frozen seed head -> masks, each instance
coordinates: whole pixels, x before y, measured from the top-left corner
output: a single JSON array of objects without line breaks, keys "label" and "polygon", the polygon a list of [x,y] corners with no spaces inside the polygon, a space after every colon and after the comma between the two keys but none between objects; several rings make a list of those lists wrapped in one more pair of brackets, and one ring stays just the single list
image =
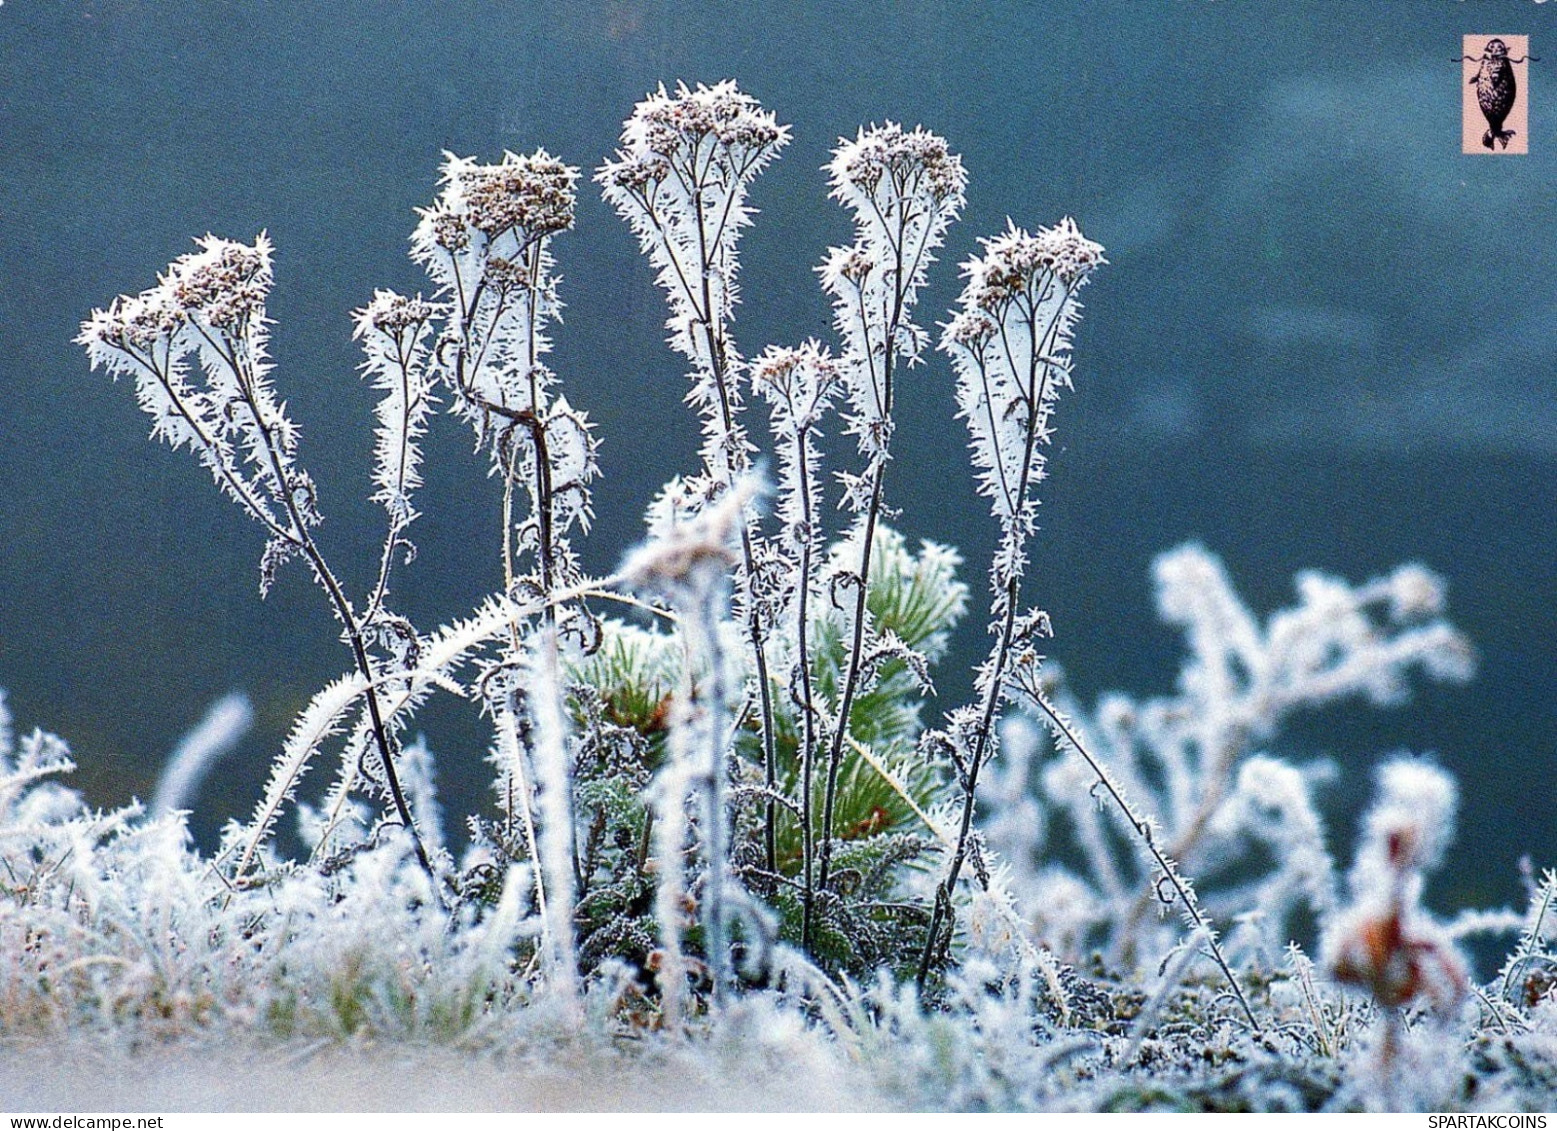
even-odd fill
[{"label": "frozen seed head", "polygon": [[1106,263],[1101,245],[1085,238],[1073,220],[1067,216],[1058,225],[1030,234],[1012,224],[1003,235],[983,241],[986,255],[970,261],[966,269],[970,282],[965,298],[971,305],[986,311],[997,311],[1022,294],[1042,290],[1050,278],[1057,279],[1069,291],[1084,283],[1097,267]]},{"label": "frozen seed head", "polygon": [[753,363],[752,378],[754,388],[766,396],[814,395],[813,390],[825,389],[834,383],[840,375],[838,365],[825,347],[813,340],[799,347],[770,347]]},{"label": "frozen seed head", "polygon": [[854,289],[859,289],[877,266],[877,262],[866,247],[860,244],[843,247],[833,247],[818,269],[824,289],[831,294],[849,293],[841,289],[841,283],[846,282]]},{"label": "frozen seed head", "polygon": [[[694,91],[681,83],[672,95],[662,86],[637,105],[625,124],[616,158],[602,165],[597,178],[607,192],[638,194],[670,178],[673,168],[689,171],[694,179],[701,179],[717,167],[723,180],[748,181],[788,142],[789,132],[752,97],[741,92],[732,80],[709,87],[700,84]],[[697,155],[711,146],[715,165],[701,167]]]},{"label": "frozen seed head", "polygon": [[1457,797],[1454,782],[1445,772],[1420,759],[1399,756],[1383,765],[1378,772],[1379,797],[1367,817],[1351,879],[1354,906],[1336,919],[1325,935],[1326,962],[1335,979],[1367,989],[1382,1006],[1397,1008],[1422,1000],[1443,1010],[1452,1006],[1464,995],[1468,984],[1465,965],[1450,934],[1419,907],[1423,872],[1437,864],[1451,836]]},{"label": "frozen seed head", "polygon": [[623,580],[632,587],[669,594],[693,592],[704,588],[711,580],[729,575],[738,559],[733,547],[744,520],[744,508],[757,495],[758,483],[754,477],[748,476],[739,480],[714,503],[687,521],[673,525],[665,532],[631,552],[619,570]]},{"label": "frozen seed head", "polygon": [[262,307],[273,281],[271,265],[272,245],[262,232],[253,246],[208,235],[196,241],[202,250],[177,258],[159,286],[169,302],[187,315],[198,318],[217,329],[233,329]]},{"label": "frozen seed head", "polygon": [[841,140],[828,167],[836,195],[853,188],[875,197],[886,186],[894,198],[924,190],[937,202],[961,198],[967,184],[967,176],[959,157],[951,152],[945,139],[920,127],[905,132],[899,124],[888,122],[883,125],[860,130],[855,140]]},{"label": "frozen seed head", "polygon": [[979,307],[960,310],[946,325],[946,337],[950,342],[976,353],[993,338],[998,329],[998,323]]},{"label": "frozen seed head", "polygon": [[418,210],[422,219],[413,237],[413,256],[428,265],[467,253],[479,232],[488,244],[510,233],[521,250],[535,241],[573,226],[578,170],[564,164],[541,149],[526,157],[507,152],[497,164],[482,164],[446,153],[441,192],[431,207]]},{"label": "frozen seed head", "polygon": [[75,342],[87,347],[92,365],[111,364],[118,355],[127,351],[145,352],[172,338],[184,324],[184,314],[161,288],[155,288],[138,296],[121,296],[113,300],[107,310],[94,310],[89,318],[83,322]]},{"label": "frozen seed head", "polygon": [[456,253],[468,248],[470,241],[470,230],[463,215],[455,209],[441,203],[425,213],[426,221],[432,240],[440,247],[451,253]]},{"label": "frozen seed head", "polygon": [[526,157],[507,152],[500,163],[488,165],[464,163],[451,170],[463,201],[464,220],[490,238],[510,230],[518,230],[533,239],[572,228],[576,200],[575,183],[579,172],[540,150]]},{"label": "frozen seed head", "polygon": [[631,153],[649,153],[668,158],[697,147],[710,137],[726,148],[758,151],[781,145],[787,138],[787,128],[779,126],[774,115],[761,107],[757,100],[739,90],[735,82],[727,80],[711,87],[700,84],[694,91],[679,83],[675,95],[669,95],[663,87],[637,105],[624,134],[624,147]]},{"label": "frozen seed head", "polygon": [[370,331],[375,330],[394,337],[407,329],[427,323],[438,311],[437,306],[418,297],[413,298],[385,289],[375,291],[374,300],[367,306],[354,312],[355,329],[354,336],[360,338]]},{"label": "frozen seed head", "polygon": [[1452,835],[1457,805],[1457,787],[1447,773],[1430,763],[1416,758],[1395,758],[1378,769],[1379,798],[1366,820],[1364,845],[1359,863],[1397,873],[1431,869],[1438,864]]}]

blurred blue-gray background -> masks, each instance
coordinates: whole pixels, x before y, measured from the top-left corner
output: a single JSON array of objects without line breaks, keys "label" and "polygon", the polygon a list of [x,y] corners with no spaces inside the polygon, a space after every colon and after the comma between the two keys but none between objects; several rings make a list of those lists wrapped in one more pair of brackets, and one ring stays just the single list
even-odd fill
[{"label": "blurred blue-gray background", "polygon": [[[1244,595],[1264,614],[1289,601],[1293,571],[1314,566],[1358,580],[1416,558],[1450,578],[1452,617],[1480,650],[1480,677],[1467,688],[1423,687],[1405,710],[1327,710],[1286,735],[1284,753],[1334,759],[1341,772],[1327,794],[1342,842],[1380,756],[1402,747],[1435,753],[1465,788],[1455,865],[1433,890],[1441,905],[1518,899],[1517,858],[1557,859],[1557,292],[1557,53],[1547,39],[1557,4],[1404,0],[1076,0],[1045,4],[608,2],[361,0],[13,0],[0,8],[0,679],[20,726],[45,725],[70,739],[89,798],[104,805],[149,793],[162,757],[216,696],[240,687],[255,699],[259,726],[201,794],[197,830],[248,810],[291,715],[349,660],[304,569],[291,565],[266,603],[255,592],[260,537],[187,455],[150,443],[130,389],[91,372],[71,337],[91,307],[142,288],[199,233],[276,241],[275,378],[303,432],[302,458],[321,486],[326,551],[360,592],[373,566],[381,514],[366,501],[372,395],[357,378],[348,315],[379,287],[425,288],[405,242],[445,149],[485,158],[542,146],[589,171],[608,155],[632,103],[660,82],[736,80],[793,126],[794,143],[753,194],[762,215],[747,239],[738,337],[746,353],[831,331],[812,267],[849,230],[819,171],[837,137],[883,118],[947,135],[972,174],[968,206],[931,278],[919,321],[935,323],[958,293],[956,265],[1011,217],[1028,227],[1071,214],[1109,250],[1078,339],[1077,391],[1062,403],[1035,558],[1036,594],[1057,625],[1052,650],[1081,692],[1167,690],[1181,649],[1153,614],[1147,570],[1154,553],[1193,537],[1223,555]],[[663,345],[663,305],[626,229],[586,186],[575,231],[556,241],[568,311],[552,358],[571,399],[598,421],[604,471],[586,563],[605,571],[635,539],[654,487],[696,461],[681,367]],[[431,439],[417,562],[399,576],[399,607],[428,630],[497,586],[498,498],[464,426],[444,418]],[[946,364],[939,356],[904,379],[892,485],[907,533],[960,545],[979,600],[993,526],[973,492]],[[1459,153],[1462,34],[1530,34],[1532,63],[1529,157]],[[451,800],[479,795],[481,728],[435,712],[427,718]],[[944,707],[964,699],[983,627],[971,616],[939,681]]]}]

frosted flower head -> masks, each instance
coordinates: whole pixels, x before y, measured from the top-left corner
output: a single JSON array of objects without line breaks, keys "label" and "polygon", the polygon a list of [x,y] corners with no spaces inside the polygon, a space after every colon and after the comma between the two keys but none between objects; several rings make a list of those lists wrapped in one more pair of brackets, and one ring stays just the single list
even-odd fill
[{"label": "frosted flower head", "polygon": [[632,552],[623,563],[619,574],[629,585],[654,591],[672,593],[698,589],[714,579],[727,577],[738,559],[733,547],[744,518],[744,508],[757,494],[758,482],[749,476],[740,480],[717,501],[687,521],[675,524]]},{"label": "frosted flower head", "polygon": [[521,156],[508,151],[500,163],[487,165],[461,163],[450,170],[456,183],[464,217],[468,224],[491,238],[514,229],[531,239],[542,237],[573,227],[578,170],[550,156],[543,148],[531,155]]},{"label": "frosted flower head", "polygon": [[947,340],[966,349],[977,352],[995,336],[999,325],[982,309],[973,308],[959,311],[945,326],[945,336]]},{"label": "frosted flower head", "polygon": [[1101,245],[1085,238],[1071,218],[1067,217],[1053,228],[1042,228],[1034,235],[1011,224],[1003,235],[984,241],[985,255],[970,261],[967,270],[970,282],[966,297],[975,306],[987,311],[996,311],[1022,294],[1042,289],[1050,278],[1056,279],[1069,291],[1084,283],[1097,267],[1106,263]]},{"label": "frosted flower head", "polygon": [[675,95],[668,94],[664,87],[638,104],[624,131],[624,148],[630,153],[646,152],[668,158],[686,150],[693,150],[710,137],[726,148],[758,151],[781,145],[787,138],[787,130],[778,124],[774,115],[761,107],[757,100],[739,90],[735,83],[727,80],[711,87],[700,84],[694,91],[679,83]]},{"label": "frosted flower head", "polygon": [[463,216],[458,211],[441,204],[426,212],[426,220],[432,240],[440,247],[450,252],[461,252],[470,245],[470,231]]},{"label": "frosted flower head", "polygon": [[[1366,818],[1363,847],[1359,853],[1358,868],[1381,868],[1394,873],[1429,870],[1438,864],[1452,836],[1457,800],[1456,785],[1447,773],[1424,760],[1402,757],[1386,762],[1378,771],[1380,797]],[[1360,871],[1358,880],[1371,881],[1373,876],[1363,877]]]},{"label": "frosted flower head", "polygon": [[796,348],[770,347],[752,365],[752,381],[754,389],[766,396],[795,397],[812,397],[831,386],[840,376],[838,364],[825,347],[813,340]]},{"label": "frosted flower head", "polygon": [[829,292],[836,293],[838,280],[846,280],[858,288],[877,266],[876,261],[865,247],[859,244],[830,249],[826,259],[819,269],[824,286]]},{"label": "frosted flower head", "polygon": [[385,289],[378,289],[371,304],[354,312],[355,328],[354,337],[361,338],[370,331],[375,330],[394,337],[407,329],[426,324],[439,311],[436,305],[419,297],[413,298]]},{"label": "frosted flower head", "polygon": [[162,342],[169,341],[184,324],[184,314],[161,288],[155,288],[138,296],[120,296],[113,301],[107,310],[95,310],[82,324],[76,342],[87,347],[92,364],[111,363],[117,353],[130,350],[147,351]]},{"label": "frosted flower head", "polygon": [[788,128],[782,125],[752,97],[741,92],[733,81],[724,81],[711,88],[700,84],[694,91],[681,83],[672,95],[662,86],[639,103],[625,123],[616,157],[602,166],[596,178],[619,208],[621,195],[653,194],[654,187],[670,180],[674,168],[690,181],[713,180],[728,189],[750,181],[788,141]]},{"label": "frosted flower head", "polygon": [[262,307],[273,281],[271,265],[272,247],[266,235],[262,232],[253,246],[209,235],[196,241],[202,250],[180,257],[172,263],[160,286],[168,301],[186,314],[197,317],[213,327],[230,330],[245,321]]},{"label": "frosted flower head", "polygon": [[829,166],[836,194],[850,186],[872,196],[879,196],[885,184],[891,198],[903,197],[924,189],[936,203],[956,199],[959,203],[968,181],[960,157],[951,152],[945,139],[920,127],[905,132],[899,124],[888,122],[883,125],[860,130],[854,141],[841,141]]},{"label": "frosted flower head", "polygon": [[446,153],[441,192],[431,207],[417,210],[422,218],[413,237],[413,256],[428,267],[443,285],[452,284],[450,261],[470,264],[469,252],[474,244],[479,253],[500,239],[512,239],[514,246],[508,253],[515,255],[537,241],[573,226],[578,170],[555,159],[542,149],[524,157],[507,151],[499,164],[482,164]]}]

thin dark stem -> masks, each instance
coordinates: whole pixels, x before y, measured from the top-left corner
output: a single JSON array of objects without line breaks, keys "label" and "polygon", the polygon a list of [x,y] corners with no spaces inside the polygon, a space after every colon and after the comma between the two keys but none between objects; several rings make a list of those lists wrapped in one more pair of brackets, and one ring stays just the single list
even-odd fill
[{"label": "thin dark stem", "polygon": [[1150,824],[1138,817],[1101,764],[1082,744],[1071,727],[1043,696],[1032,689],[1023,688],[1028,701],[1045,715],[1051,727],[1087,764],[1097,780],[1151,855],[1160,873],[1173,889],[1190,921],[1206,940],[1210,955],[1223,975],[1257,1036],[1262,1029],[1240,985],[1220,949],[1210,920],[1202,911],[1192,890],[1181,878],[1173,861],[1158,848]]},{"label": "thin dark stem", "polygon": [[[879,520],[883,497],[885,471],[889,456],[885,447],[888,434],[883,433],[881,449],[874,454],[872,497],[863,526],[861,555],[851,647],[842,697],[829,747],[827,781],[824,796],[823,839],[820,853],[819,886],[826,891],[830,877],[837,784],[844,742],[863,664],[863,647],[870,573],[875,531]],[[879,387],[875,381],[873,352],[869,340],[869,324],[861,314],[866,330],[865,354],[882,424],[890,422],[893,406],[893,373],[896,354],[895,343],[905,304],[905,282],[902,272],[902,232],[900,227],[898,240],[893,242],[895,263],[893,307],[884,323],[882,372]]]}]

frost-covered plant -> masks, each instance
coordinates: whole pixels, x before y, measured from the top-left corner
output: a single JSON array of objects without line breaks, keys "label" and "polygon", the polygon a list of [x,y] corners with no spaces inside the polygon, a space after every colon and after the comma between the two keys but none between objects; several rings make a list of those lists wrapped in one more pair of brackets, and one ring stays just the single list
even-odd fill
[{"label": "frost-covered plant", "polygon": [[[1473,661],[1469,645],[1443,618],[1443,584],[1421,566],[1409,565],[1357,587],[1317,573],[1299,575],[1297,604],[1259,622],[1236,595],[1219,560],[1194,544],[1163,555],[1155,564],[1159,610],[1165,619],[1186,629],[1190,651],[1174,694],[1142,701],[1111,693],[1086,710],[1058,677],[1023,681],[1022,700],[1059,733],[1061,750],[1041,761],[1026,738],[1022,764],[1006,767],[1007,778],[991,784],[990,801],[1003,806],[1033,790],[1049,825],[1061,827],[1076,851],[1069,867],[1054,858],[1043,822],[1024,831],[999,817],[1005,851],[1017,866],[1015,886],[1033,912],[1039,937],[1066,954],[1102,943],[1116,962],[1150,961],[1167,947],[1157,910],[1184,898],[1164,870],[1164,859],[1199,878],[1200,893],[1213,913],[1240,926],[1238,940],[1272,962],[1298,930],[1299,915],[1325,916],[1336,904],[1334,866],[1313,792],[1324,767],[1295,767],[1260,751],[1293,712],[1349,696],[1365,696],[1377,703],[1397,702],[1407,694],[1409,672],[1456,682],[1470,677]],[[1099,791],[1129,801],[1130,812],[1115,800],[1100,808]]]},{"label": "frost-covered plant", "polygon": [[[978,779],[997,739],[996,722],[1007,695],[1013,663],[1036,679],[1036,640],[1049,633],[1047,614],[1040,610],[1021,611],[1020,591],[1039,502],[1033,492],[1043,477],[1052,411],[1061,389],[1070,386],[1072,336],[1081,311],[1078,293],[1103,260],[1103,247],[1084,238],[1069,218],[1034,235],[1012,226],[1002,236],[983,241],[985,254],[963,264],[968,281],[940,344],[957,370],[959,414],[969,426],[980,493],[988,497],[1002,531],[989,575],[993,592],[990,631],[997,639],[975,682],[980,704],[953,711],[936,742],[955,768],[963,799],[954,848],[939,888],[918,972],[921,987],[938,955],[949,945],[953,894],[969,852]],[[978,863],[981,885],[987,888],[987,866]]]},{"label": "frost-covered plant", "polygon": [[[732,488],[750,469],[751,445],[742,420],[741,359],[730,325],[739,296],[737,247],[742,232],[751,222],[750,185],[787,143],[790,131],[731,81],[691,90],[682,84],[672,96],[663,87],[640,103],[623,127],[622,148],[596,175],[607,200],[627,220],[654,266],[670,307],[670,344],[692,364],[692,388],[686,398],[701,417],[703,473],[669,483],[650,511],[656,532],[698,511]],[[752,512],[741,523],[741,558],[736,579],[737,617],[745,625],[758,702],[765,763],[770,786],[775,772],[773,707],[765,640],[776,615],[766,591],[772,569]]]},{"label": "frost-covered plant", "polygon": [[1330,969],[1338,980],[1363,987],[1390,1014],[1383,1057],[1390,1059],[1398,1011],[1420,999],[1441,1011],[1456,1005],[1467,990],[1467,970],[1450,934],[1420,907],[1424,874],[1440,862],[1452,829],[1457,798],[1453,780],[1430,764],[1399,758],[1379,767],[1380,797],[1368,815],[1350,878],[1352,904],[1329,920],[1324,947]]},{"label": "frost-covered plant", "polygon": [[856,697],[877,667],[873,657],[901,650],[901,641],[874,631],[869,623],[867,585],[878,524],[883,515],[885,474],[890,458],[895,387],[901,371],[922,359],[924,333],[912,321],[913,308],[934,254],[963,205],[966,176],[960,158],[951,152],[945,140],[920,128],[909,132],[890,122],[860,131],[855,140],[840,142],[828,167],[832,196],[852,212],[857,236],[853,246],[832,249],[821,269],[822,285],[833,300],[836,326],[845,346],[837,371],[850,405],[846,429],[854,435],[865,466],[860,473],[841,473],[845,505],[855,514],[859,559],[852,573],[837,575],[834,584],[847,581],[854,590],[847,666],[830,725],[817,882],[824,890],[830,885],[838,779]]},{"label": "frost-covered plant", "polygon": [[[232,741],[238,717],[191,737],[157,808],[95,812],[54,779],[72,768],[63,742],[39,732],[17,741],[0,703],[0,1034],[90,1027],[152,1035],[227,1024],[278,1034],[417,1036],[509,1049],[520,1034],[662,1030],[777,1049],[789,1064],[849,1063],[896,1097],[961,1106],[1306,1106],[1379,1102],[1378,1071],[1411,1043],[1443,1054],[1415,1099],[1459,1103],[1452,1076],[1477,1055],[1501,1083],[1485,1102],[1522,1098],[1556,1070],[1552,874],[1533,885],[1529,913],[1471,912],[1443,924],[1420,908],[1421,879],[1448,837],[1453,788],[1441,771],[1408,759],[1387,764],[1344,900],[1312,791],[1324,768],[1292,765],[1267,752],[1291,712],[1343,697],[1403,698],[1412,672],[1456,680],[1470,673],[1470,649],[1443,617],[1443,584],[1416,565],[1359,586],[1301,574],[1298,604],[1261,623],[1240,603],[1217,560],[1193,546],[1156,563],[1160,610],[1189,634],[1190,656],[1173,695],[1081,707],[1038,653],[1049,622],[1023,589],[1056,399],[1069,384],[1079,291],[1104,258],[1072,221],[986,238],[942,334],[978,480],[1001,530],[989,572],[991,649],[976,671],[975,699],[927,732],[922,708],[967,598],[954,550],[898,535],[885,489],[899,381],[929,352],[914,307],[967,188],[961,161],[936,134],[886,123],[840,141],[827,168],[832,196],[852,213],[855,242],[829,252],[819,272],[840,340],[742,355],[733,340],[740,244],[755,179],[787,143],[789,130],[732,82],[650,94],[596,178],[656,269],[703,432],[700,472],[667,485],[648,508],[649,537],[610,578],[587,577],[573,543],[590,528],[596,438],[545,361],[561,307],[551,240],[574,224],[577,171],[542,150],[488,164],[446,154],[436,201],[419,213],[411,254],[429,272],[432,298],[379,291],[353,318],[377,405],[371,493],[387,514],[375,579],[360,605],[345,596],[316,541],[317,501],[266,357],[271,247],[206,237],[151,289],[93,313],[79,337],[94,364],[132,375],[156,436],[189,448],[267,533],[262,588],[287,556],[307,559],[351,647],[354,668],[318,693],[296,720],[250,822],[230,826],[211,858],[193,850],[178,806],[206,748]],[[424,439],[440,401],[470,424],[501,485],[501,587],[464,618],[426,633],[392,610],[391,573],[410,560]],[[413,714],[435,689],[466,700],[491,719],[495,812],[468,815],[469,846],[449,838],[427,740],[406,740]],[[1456,947],[1471,932],[1524,931],[1497,980],[1475,987]],[[341,752],[336,780],[311,804],[298,785],[328,743]],[[834,406],[859,462],[823,459]],[[767,403],[771,446],[764,454],[744,415],[747,395]],[[272,834],[293,805],[305,854],[291,860]],[[1290,943],[1308,916],[1324,937],[1322,965]],[[764,519],[758,453],[776,468],[771,520]],[[647,626],[600,613],[606,601],[656,618]],[[830,487],[848,518],[828,530]]]},{"label": "frost-covered plant", "polygon": [[[434,871],[398,778],[395,731],[384,710],[378,676],[395,661],[371,654],[378,636],[402,637],[401,622],[382,607],[394,546],[412,513],[398,499],[415,480],[415,460],[408,453],[398,473],[384,463],[398,449],[410,451],[416,430],[415,396],[402,389],[388,393],[393,405],[380,410],[381,427],[400,427],[400,446],[380,437],[376,482],[392,516],[379,581],[365,611],[354,608],[312,534],[320,519],[313,480],[297,463],[298,430],[278,400],[269,376],[267,299],[272,283],[272,245],[263,232],[251,246],[209,235],[197,241],[200,251],[177,258],[156,286],[134,297],[120,296],[105,310],[95,310],[78,337],[94,366],[134,377],[139,404],[153,418],[153,434],[175,448],[188,447],[211,472],[219,487],[264,527],[268,538],[261,561],[261,592],[268,591],[279,565],[291,556],[304,556],[327,597],[351,650],[366,709],[357,734],[371,738],[385,792],[428,874]],[[262,805],[238,871],[246,869],[257,841],[267,833],[276,807]],[[413,320],[399,330],[405,350],[414,350],[421,336]],[[190,358],[202,373],[199,385],[190,379]],[[368,367],[376,375],[382,368],[370,348]],[[296,774],[287,774],[281,789],[289,792]]]},{"label": "frost-covered plant", "polygon": [[[777,516],[781,524],[778,544],[792,573],[788,601],[780,614],[792,626],[793,656],[779,656],[781,666],[790,668],[789,697],[799,708],[799,821],[802,838],[802,948],[809,950],[814,909],[816,837],[813,790],[819,740],[823,732],[815,693],[813,615],[821,596],[817,563],[822,544],[819,426],[829,408],[839,380],[838,366],[824,349],[813,342],[798,349],[771,348],[758,359],[753,372],[753,387],[771,406],[772,430],[778,441],[779,475]],[[777,801],[770,798],[765,808],[765,857],[769,869],[777,869]],[[777,786],[776,760],[768,760],[767,787]]]}]

